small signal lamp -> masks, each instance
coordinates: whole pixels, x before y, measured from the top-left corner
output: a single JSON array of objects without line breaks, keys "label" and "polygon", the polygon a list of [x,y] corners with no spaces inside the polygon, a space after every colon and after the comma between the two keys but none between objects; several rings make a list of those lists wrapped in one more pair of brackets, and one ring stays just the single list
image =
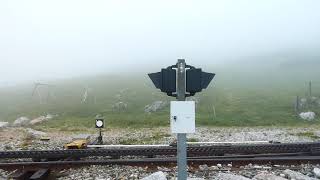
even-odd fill
[{"label": "small signal lamp", "polygon": [[96,124],[96,128],[104,128],[104,119],[96,119],[96,123],[94,124]]}]

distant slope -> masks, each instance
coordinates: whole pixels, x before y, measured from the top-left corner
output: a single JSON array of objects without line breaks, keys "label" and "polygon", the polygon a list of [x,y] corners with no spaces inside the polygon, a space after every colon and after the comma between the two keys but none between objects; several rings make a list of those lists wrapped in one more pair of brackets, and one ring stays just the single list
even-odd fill
[{"label": "distant slope", "polygon": [[[293,125],[306,123],[297,118],[293,110],[293,103],[296,95],[305,96],[307,81],[314,80],[314,94],[320,96],[320,73],[319,69],[320,63],[315,55],[310,56],[284,53],[274,55],[249,57],[232,63],[227,63],[213,67],[209,65],[202,68],[207,71],[214,71],[217,75],[208,89],[197,95],[200,101],[197,111],[197,123],[201,125],[226,126],[284,125]],[[104,75],[48,82],[56,86],[49,91],[55,95],[50,95],[47,102],[40,104],[39,96],[31,96],[33,85],[29,84],[21,86],[0,89],[0,121],[12,121],[18,117],[23,116],[34,118],[47,113],[58,114],[58,118],[43,125],[49,127],[69,128],[74,127],[93,127],[94,118],[96,114],[103,114],[106,118],[107,126],[131,127],[142,126],[168,126],[169,107],[152,114],[144,113],[144,107],[157,100],[166,101],[174,100],[153,87],[145,72],[127,75]],[[127,103],[127,109],[123,111],[114,110],[114,105],[119,102]],[[91,90],[88,95],[88,100],[85,104],[81,102],[85,87],[89,87]],[[44,88],[40,91],[45,99],[49,92]],[[214,116],[213,108],[215,108],[216,116]],[[314,122],[319,123],[319,119]]]}]

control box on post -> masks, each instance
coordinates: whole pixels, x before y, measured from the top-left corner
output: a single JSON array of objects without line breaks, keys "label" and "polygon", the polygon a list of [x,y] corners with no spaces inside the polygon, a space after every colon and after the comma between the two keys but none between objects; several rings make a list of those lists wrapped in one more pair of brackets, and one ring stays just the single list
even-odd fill
[{"label": "control box on post", "polygon": [[195,133],[195,102],[193,101],[171,101],[170,110],[170,118],[171,132],[174,133]]},{"label": "control box on post", "polygon": [[186,142],[187,140],[186,133],[195,133],[195,102],[191,101],[185,101],[187,97],[193,96],[197,93],[207,88],[212,79],[214,78],[215,74],[211,73],[203,72],[201,68],[196,68],[192,66],[186,64],[184,59],[178,59],[177,64],[161,69],[161,72],[149,73],[148,75],[152,81],[156,88],[167,94],[169,96],[176,97],[178,101],[172,101],[170,108],[170,116],[171,132],[177,134],[177,156],[178,176],[178,180],[186,180],[188,176],[187,171],[187,146]]}]

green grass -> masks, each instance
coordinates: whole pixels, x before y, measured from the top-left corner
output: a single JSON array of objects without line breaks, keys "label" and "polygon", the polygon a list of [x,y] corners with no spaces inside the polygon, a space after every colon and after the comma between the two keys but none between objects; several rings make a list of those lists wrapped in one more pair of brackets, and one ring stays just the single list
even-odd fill
[{"label": "green grass", "polygon": [[198,142],[200,141],[196,138],[188,138],[187,142]]},{"label": "green grass", "polygon": [[[122,128],[165,127],[169,127],[169,106],[158,112],[149,114],[144,112],[144,106],[157,100],[170,101],[175,99],[167,96],[155,88],[144,72],[140,75],[130,76],[101,76],[49,82],[57,86],[53,89],[56,98],[50,98],[48,103],[40,105],[38,97],[31,97],[32,85],[26,85],[8,89],[0,89],[0,121],[14,121],[17,117],[26,116],[30,118],[34,118],[47,113],[60,115],[53,120],[34,127],[41,129],[59,129],[65,131],[82,131],[90,128],[94,128],[94,118],[96,114],[102,114],[105,118],[105,123],[107,128],[118,127]],[[297,126],[312,126],[320,124],[320,120],[318,115],[316,120],[311,122],[302,120],[298,118],[294,111],[293,104],[296,95],[304,96],[306,91],[306,82],[313,78],[319,77],[320,73],[314,74],[310,74],[304,73],[297,76],[295,72],[283,72],[277,75],[274,70],[270,74],[267,69],[250,73],[243,71],[229,69],[223,70],[211,70],[217,73],[217,75],[209,88],[196,95],[200,100],[200,103],[196,110],[196,122],[197,126]],[[94,103],[93,97],[89,95],[87,103],[81,104],[81,98],[86,84],[92,88],[97,101]],[[128,104],[128,109],[123,112],[114,111],[112,105],[120,101],[122,101]],[[316,82],[313,91],[316,96],[320,96],[320,81],[317,86]],[[320,116],[320,108],[315,108],[314,111]],[[42,94],[47,94],[46,89],[41,89]],[[116,94],[121,94],[121,99],[116,98]],[[215,108],[216,116],[214,116],[213,109],[213,105]],[[125,89],[129,90],[122,92],[120,91]]]},{"label": "green grass", "polygon": [[133,138],[135,139],[130,138],[126,139],[122,139],[120,140],[120,144],[125,145],[142,144],[148,144],[159,141],[160,140],[165,137],[169,137],[170,135],[165,133],[157,132],[155,133],[149,137],[147,137],[139,139]]},{"label": "green grass", "polygon": [[307,137],[313,139],[319,139],[319,136],[315,135],[314,132],[302,132],[295,135],[298,135],[296,136]]}]

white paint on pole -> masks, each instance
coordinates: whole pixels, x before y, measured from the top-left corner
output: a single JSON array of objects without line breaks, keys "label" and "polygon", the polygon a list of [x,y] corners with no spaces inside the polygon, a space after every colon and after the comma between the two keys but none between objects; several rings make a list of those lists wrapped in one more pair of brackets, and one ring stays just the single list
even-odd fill
[{"label": "white paint on pole", "polygon": [[195,102],[193,101],[171,101],[170,108],[170,118],[171,132],[174,133],[195,133]]}]

